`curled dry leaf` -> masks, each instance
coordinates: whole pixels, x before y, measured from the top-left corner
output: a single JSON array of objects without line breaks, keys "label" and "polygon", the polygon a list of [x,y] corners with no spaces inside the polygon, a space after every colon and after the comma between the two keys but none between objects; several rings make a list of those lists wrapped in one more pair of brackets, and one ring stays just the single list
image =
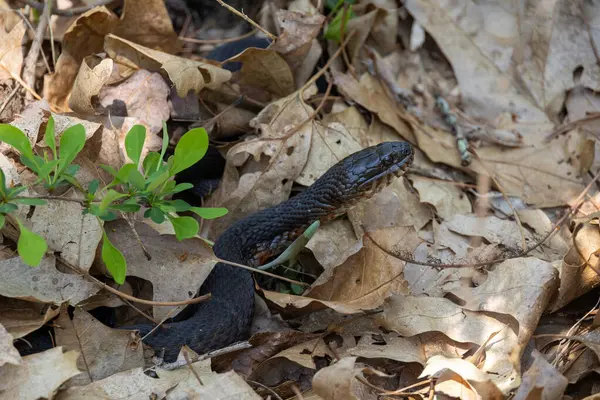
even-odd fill
[{"label": "curled dry leaf", "polygon": [[11,258],[0,262],[0,295],[20,299],[37,301],[47,303],[61,304],[65,302],[74,305],[96,293],[99,289],[95,284],[89,282],[79,275],[67,274],[56,270],[56,258],[52,255],[46,255],[42,260],[39,266],[33,268],[23,263],[19,257]]},{"label": "curled dry leaf", "polygon": [[420,377],[437,377],[435,385],[435,391],[450,397],[455,397],[463,399],[480,399],[500,400],[505,398],[502,393],[486,374],[471,363],[465,360],[457,358],[448,358],[438,355],[429,359],[427,364]]},{"label": "curled dry leaf", "polygon": [[[212,237],[217,237],[231,223],[255,211],[276,205],[286,200],[289,196],[293,182],[297,179],[307,161],[310,145],[313,135],[313,128],[310,119],[313,109],[302,101],[297,92],[287,97],[278,100],[265,107],[257,117],[250,124],[261,129],[261,134],[257,138],[237,144],[228,151],[224,175],[217,191],[209,201],[209,206],[224,207],[230,211],[227,216],[211,221],[207,225]],[[309,90],[304,94],[310,96]]]},{"label": "curled dry leaf", "polygon": [[58,307],[49,307],[43,303],[36,303],[29,301],[20,300],[4,297],[0,297],[0,322],[15,339],[23,337],[39,328],[59,314],[60,311]]},{"label": "curled dry leaf", "polygon": [[558,294],[556,298],[549,307],[552,311],[556,311],[575,299],[586,293],[599,284],[600,280],[600,275],[597,271],[598,259],[597,251],[600,247],[600,233],[597,225],[586,223],[582,228],[577,231],[577,235],[573,240],[572,246],[562,261],[557,261],[553,264],[558,268],[560,279],[560,286],[558,290]]},{"label": "curled dry leaf", "polygon": [[114,33],[119,36],[149,47],[169,52],[176,52],[179,48],[176,34],[173,28],[163,0],[152,0],[141,3],[130,0],[126,0],[124,4],[120,19],[112,12],[105,7],[96,7],[78,17],[64,34],[62,42],[62,52],[58,59],[54,74],[46,77],[44,87],[44,97],[52,104],[57,104],[62,108],[67,99],[79,70],[79,65],[85,57],[103,52],[105,36],[110,33]]},{"label": "curled dry leaf", "polygon": [[1,323],[0,326],[0,369],[4,364],[21,365],[21,357],[17,349],[13,346],[13,342],[14,338],[6,329]]},{"label": "curled dry leaf", "polygon": [[[153,301],[179,301],[193,298],[216,262],[212,251],[204,241],[199,239],[176,240],[174,236],[168,235],[161,235],[144,223],[134,224],[144,246],[152,256],[152,260],[147,260],[127,223],[121,220],[117,220],[105,224],[105,230],[111,242],[115,244],[123,254],[128,263],[127,274],[149,280],[153,285]],[[172,307],[155,306],[153,316],[159,321],[167,316],[174,317],[184,307],[174,307],[178,309],[174,313]]]},{"label": "curled dry leaf", "polygon": [[56,329],[56,345],[61,346],[66,350],[73,350],[80,353],[77,363],[77,367],[84,372],[72,378],[66,383],[66,387],[86,385],[94,381],[100,380],[117,373],[130,369],[144,366],[143,349],[141,343],[133,344],[134,337],[131,331],[112,329],[98,321],[90,314],[76,307],[72,321],[65,308],[56,321],[60,329]]},{"label": "curled dry leaf", "polygon": [[115,62],[129,66],[141,68],[153,72],[160,72],[165,74],[175,86],[180,97],[185,97],[191,91],[198,93],[203,89],[216,89],[231,78],[231,72],[208,63],[203,63],[176,56],[146,47],[109,33],[106,37],[104,44],[104,49]]},{"label": "curled dry leaf", "polygon": [[315,375],[313,379],[313,389],[315,393],[325,400],[373,400],[377,399],[376,393],[371,389],[357,380],[356,376],[361,374],[361,368],[356,365],[356,357],[344,357],[336,363],[328,367],[319,370]]},{"label": "curled dry leaf", "polygon": [[70,378],[80,373],[76,365],[78,354],[76,351],[69,351],[64,354],[62,348],[58,347],[36,354],[24,357],[20,366],[6,364],[0,368],[0,375],[3,377],[0,383],[0,392],[4,398],[11,399],[36,400],[40,398],[53,398],[56,391],[62,384]]},{"label": "curled dry leaf", "polygon": [[102,59],[96,56],[87,56],[82,61],[77,75],[74,82],[72,92],[69,101],[69,107],[76,112],[89,115],[102,114],[94,103],[103,86],[109,81],[113,70],[114,62],[110,59]]}]

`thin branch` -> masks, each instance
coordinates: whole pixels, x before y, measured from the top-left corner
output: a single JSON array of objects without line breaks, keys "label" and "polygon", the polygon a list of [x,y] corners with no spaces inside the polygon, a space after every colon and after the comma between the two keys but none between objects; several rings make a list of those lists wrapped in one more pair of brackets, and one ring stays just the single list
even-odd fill
[{"label": "thin branch", "polygon": [[263,28],[258,24],[251,19],[245,14],[244,13],[239,11],[227,4],[221,0],[217,0],[218,3],[222,6],[226,8],[231,12],[239,16],[245,20],[254,27],[259,30],[273,41],[277,39],[277,37],[269,32]]},{"label": "thin branch", "polygon": [[244,39],[248,37],[253,36],[258,30],[254,30],[242,35],[230,38],[219,39],[205,40],[196,39],[192,38],[182,37],[178,38],[182,41],[197,44],[220,44],[233,42]]},{"label": "thin branch", "polygon": [[257,273],[281,280],[291,283],[306,287],[310,287],[310,285],[306,283],[297,281],[264,271],[251,267],[241,264],[219,258],[216,258],[217,261],[251,271]]},{"label": "thin branch", "polygon": [[141,239],[136,229],[134,224],[131,220],[128,215],[122,212],[121,213],[122,218],[128,223],[128,224],[135,237],[137,242],[145,256],[148,261],[152,261],[152,256],[146,248]]},{"label": "thin branch", "polygon": [[[40,52],[45,32],[47,28],[50,15],[50,11],[52,6],[52,0],[48,0],[43,9],[42,15],[40,17],[35,36],[30,48],[29,52],[24,62],[23,75],[23,80],[28,86],[33,88],[35,83],[35,68]],[[30,101],[32,98],[32,94],[26,95]]]},{"label": "thin branch", "polygon": [[[55,15],[70,17],[77,15],[82,14],[96,7],[104,6],[116,1],[117,0],[100,0],[93,4],[85,6],[77,7],[72,8],[63,10],[55,8],[51,8],[50,14]],[[34,0],[18,0],[32,7],[39,11],[44,10],[45,6],[44,4]]]},{"label": "thin branch", "polygon": [[0,114],[1,114],[11,101],[14,96],[15,96],[17,92],[20,87],[17,85],[15,85],[15,87],[6,99],[0,108]]}]

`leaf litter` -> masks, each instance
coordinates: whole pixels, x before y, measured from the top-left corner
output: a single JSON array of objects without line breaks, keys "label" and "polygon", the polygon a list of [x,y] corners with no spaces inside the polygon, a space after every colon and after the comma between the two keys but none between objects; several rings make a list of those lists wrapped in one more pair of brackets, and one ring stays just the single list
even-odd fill
[{"label": "leaf litter", "polygon": [[[477,399],[586,397],[598,389],[598,284],[600,280],[598,214],[598,102],[597,4],[547,2],[522,8],[496,1],[456,3],[424,0],[333,2],[290,1],[264,8],[261,23],[278,36],[267,48],[240,48],[227,62],[242,62],[241,70],[232,72],[223,64],[204,58],[207,45],[181,41],[170,17],[170,3],[124,1],[121,10],[100,6],[55,23],[67,23],[54,39],[62,44],[51,70],[37,75],[43,99],[31,102],[4,121],[23,130],[35,151],[43,154],[45,129],[52,114],[58,135],[75,124],[84,124],[87,143],[75,161],[81,183],[113,180],[99,165],[118,169],[128,161],[124,135],[136,124],[150,132],[141,152],[160,151],[164,120],[173,139],[191,126],[204,126],[226,162],[218,188],[204,200],[207,206],[228,208],[226,217],[201,220],[201,237],[176,241],[173,229],[141,222],[141,214],[103,224],[106,231],[128,261],[127,281],[122,286],[114,283],[99,257],[102,228],[96,219],[82,214],[73,189],[62,191],[45,206],[21,206],[17,215],[27,228],[46,237],[49,248],[38,268],[26,266],[16,255],[17,222],[9,220],[2,231],[0,271],[0,398],[189,398],[376,399],[441,397]],[[293,264],[274,271],[308,286],[257,280],[259,303],[248,347],[215,354],[180,356],[179,366],[161,365],[133,331],[114,329],[149,313],[156,323],[177,316],[184,308],[172,304],[192,299],[217,260],[208,245],[233,222],[254,212],[280,203],[312,183],[340,159],[366,147],[389,140],[408,140],[416,149],[415,161],[408,173],[373,198],[354,207],[346,216],[322,226]],[[0,84],[19,88],[14,97],[25,97],[19,78],[30,41],[23,20],[0,16],[0,30],[7,38],[0,45]],[[2,142],[0,165],[10,184],[34,182],[13,148]],[[42,335],[56,348],[34,354],[24,351]],[[472,161],[465,165],[457,133],[464,135]],[[0,91],[0,108],[16,100]],[[107,322],[102,309],[110,309],[118,324]],[[33,185],[28,194],[48,195]],[[448,103],[448,110],[440,113],[440,97]],[[311,79],[324,66],[320,80]]]}]

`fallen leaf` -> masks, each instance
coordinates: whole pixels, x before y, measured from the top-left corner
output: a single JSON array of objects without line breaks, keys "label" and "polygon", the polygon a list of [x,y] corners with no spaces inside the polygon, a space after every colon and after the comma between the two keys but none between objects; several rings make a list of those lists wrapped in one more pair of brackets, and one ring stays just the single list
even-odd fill
[{"label": "fallen leaf", "polygon": [[20,299],[37,301],[47,303],[61,304],[65,302],[75,305],[101,289],[96,285],[88,281],[79,275],[67,274],[56,270],[56,258],[52,255],[46,255],[38,266],[34,268],[23,263],[19,257],[12,258],[0,261],[0,295]]},{"label": "fallen leaf", "polygon": [[[158,302],[187,300],[195,297],[204,280],[208,275],[216,262],[211,250],[203,240],[198,239],[176,240],[174,236],[166,235],[161,235],[146,224],[140,223],[135,224],[136,229],[143,244],[152,256],[152,260],[148,260],[126,222],[121,220],[116,220],[105,224],[105,230],[109,238],[119,249],[127,261],[127,275],[140,277],[149,281],[153,284],[153,300]],[[173,319],[183,307],[154,306],[153,311],[154,318],[160,321],[168,315]],[[182,258],[185,253],[188,257]],[[174,307],[177,311],[173,312]]]},{"label": "fallen leaf", "polygon": [[59,307],[54,307],[41,303],[37,303],[4,297],[0,297],[2,307],[0,307],[0,322],[15,339],[21,338],[38,329],[58,315],[60,311]]},{"label": "fallen leaf", "polygon": [[0,367],[6,364],[19,365],[21,364],[22,360],[17,349],[13,346],[13,342],[14,338],[6,329],[1,323],[0,325]]},{"label": "fallen leaf", "polygon": [[471,204],[467,196],[455,185],[449,182],[437,181],[425,178],[415,176],[410,178],[414,187],[418,191],[421,201],[433,205],[436,210],[438,215],[444,219],[450,219],[453,215],[460,214],[468,214],[472,212]]},{"label": "fallen leaf", "polygon": [[17,366],[8,364],[0,367],[0,374],[3,378],[0,384],[0,392],[3,397],[12,399],[35,400],[42,398],[53,398],[56,390],[66,381],[70,378],[80,373],[76,366],[76,361],[79,353],[72,351],[63,353],[62,348],[58,347],[43,352],[22,358],[22,364]]},{"label": "fallen leaf", "polygon": [[66,387],[85,385],[105,378],[117,373],[130,369],[144,366],[143,348],[141,344],[133,344],[132,331],[112,329],[97,320],[90,314],[79,308],[75,308],[72,321],[65,309],[56,321],[60,329],[55,329],[57,346],[61,346],[66,350],[73,350],[80,353],[77,363],[77,367],[84,372],[70,379]]},{"label": "fallen leaf", "polygon": [[522,383],[515,394],[514,400],[526,400],[536,398],[547,400],[555,400],[562,399],[568,384],[567,379],[556,370],[548,361],[544,359],[543,355],[534,349],[533,354],[534,363],[524,372]]},{"label": "fallen leaf", "polygon": [[96,56],[87,56],[82,61],[77,75],[73,84],[71,95],[69,99],[69,107],[76,112],[83,114],[101,114],[96,104],[98,96],[102,88],[110,79],[113,69],[114,62],[110,59],[101,59]]},{"label": "fallen leaf", "polygon": [[0,30],[4,38],[0,46],[0,80],[5,79],[10,79],[14,76],[20,77],[23,61],[22,41],[26,30],[25,22],[21,21],[5,33],[4,26],[0,26]]},{"label": "fallen leaf", "polygon": [[313,389],[315,393],[325,400],[375,400],[377,396],[374,391],[357,380],[355,376],[360,374],[361,368],[356,365],[356,357],[345,357],[334,364],[318,371],[313,378]]},{"label": "fallen leaf", "polygon": [[146,47],[112,34],[107,34],[104,44],[104,49],[111,58],[117,63],[132,67],[137,67],[153,72],[160,72],[166,74],[177,90],[179,97],[185,97],[191,91],[198,93],[203,89],[216,89],[231,78],[231,72],[207,63],[203,63],[176,56]]}]

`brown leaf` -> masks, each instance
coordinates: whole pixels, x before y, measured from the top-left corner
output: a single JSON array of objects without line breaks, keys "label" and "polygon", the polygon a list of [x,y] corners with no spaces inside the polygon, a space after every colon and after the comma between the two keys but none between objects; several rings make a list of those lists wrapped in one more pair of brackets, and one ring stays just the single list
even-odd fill
[{"label": "brown leaf", "polygon": [[14,365],[20,365],[22,360],[17,349],[13,346],[13,342],[14,338],[6,329],[1,323],[0,325],[0,367],[8,363]]},{"label": "brown leaf", "polygon": [[[202,239],[191,239],[179,241],[170,235],[161,235],[146,224],[138,223],[135,226],[142,242],[151,255],[153,260],[147,260],[127,223],[121,220],[117,220],[105,224],[105,230],[111,242],[116,244],[128,262],[127,274],[149,280],[153,285],[153,301],[179,301],[193,298],[216,262],[211,250]],[[177,312],[170,313],[170,317],[175,317],[182,307],[171,307],[155,306],[153,315],[155,319],[162,320],[173,308],[177,308]],[[181,255],[188,255],[184,259]]]},{"label": "brown leaf", "polygon": [[58,307],[49,307],[43,303],[36,303],[29,301],[20,300],[4,297],[0,297],[2,307],[0,307],[0,322],[15,339],[23,337],[36,330],[59,314],[60,311]]},{"label": "brown leaf", "polygon": [[444,219],[450,219],[453,215],[460,214],[468,214],[472,212],[471,204],[467,196],[455,185],[449,182],[439,181],[416,176],[410,178],[415,189],[419,192],[419,196],[422,202],[428,203],[434,206],[437,212],[437,215]]},{"label": "brown leaf", "polygon": [[69,101],[69,107],[76,112],[84,114],[101,114],[96,105],[95,101],[102,88],[109,80],[113,70],[113,60],[109,59],[101,59],[96,56],[88,56],[83,59],[80,66],[79,72],[73,84],[72,92]]},{"label": "brown leaf", "polygon": [[80,373],[76,366],[76,361],[79,354],[75,351],[63,352],[61,347],[48,350],[44,352],[28,356],[22,358],[22,364],[18,366],[7,364],[0,368],[0,374],[3,378],[0,384],[0,392],[4,397],[13,399],[34,400],[41,398],[53,398],[55,391],[66,381],[70,378]]},{"label": "brown leaf", "polygon": [[356,357],[345,357],[334,364],[318,371],[313,378],[313,391],[325,400],[375,400],[377,397],[373,390],[358,381],[355,376],[360,374],[361,368],[355,365]]},{"label": "brown leaf", "polygon": [[276,96],[276,98],[287,96],[295,90],[294,77],[290,68],[283,57],[271,49],[248,48],[238,55],[228,60],[232,62],[243,62],[242,67],[240,71],[238,80],[241,85],[262,89]]},{"label": "brown leaf", "polygon": [[103,379],[116,373],[144,365],[143,349],[141,344],[132,344],[133,336],[131,331],[115,329],[111,329],[97,320],[90,314],[76,307],[72,321],[65,309],[56,321],[61,328],[56,330],[56,346],[63,346],[65,350],[73,350],[80,353],[77,363],[77,367],[84,372],[72,378],[67,382],[66,387],[86,385],[91,382]]},{"label": "brown leaf", "polygon": [[138,67],[153,72],[159,72],[166,74],[176,88],[179,96],[184,97],[191,91],[198,93],[204,88],[215,89],[231,78],[231,72],[207,63],[203,63],[176,56],[140,45],[112,34],[107,34],[104,44],[104,49],[115,62],[132,67]]},{"label": "brown leaf", "polygon": [[285,98],[280,99],[264,108],[251,124],[260,129],[261,133],[258,138],[237,144],[228,151],[224,175],[217,191],[212,197],[208,205],[227,208],[230,212],[224,217],[210,221],[207,225],[212,237],[217,237],[231,223],[253,212],[279,204],[288,198],[294,181],[300,174],[306,162],[313,133],[312,123],[305,123],[312,114],[312,108],[299,99],[299,95],[295,93]]},{"label": "brown leaf", "polygon": [[[20,20],[10,31],[5,33],[4,27],[0,25],[0,31],[2,34],[3,38],[0,44],[0,80],[6,79],[10,79],[14,76],[20,77],[23,61],[22,41],[26,30],[25,23]],[[6,13],[5,9],[3,7],[3,13]]]},{"label": "brown leaf", "polygon": [[548,361],[544,359],[543,355],[534,349],[533,353],[534,361],[533,365],[523,374],[523,381],[516,393],[514,399],[517,400],[528,400],[537,398],[545,400],[555,400],[562,399],[568,384],[567,379],[556,370]]}]

